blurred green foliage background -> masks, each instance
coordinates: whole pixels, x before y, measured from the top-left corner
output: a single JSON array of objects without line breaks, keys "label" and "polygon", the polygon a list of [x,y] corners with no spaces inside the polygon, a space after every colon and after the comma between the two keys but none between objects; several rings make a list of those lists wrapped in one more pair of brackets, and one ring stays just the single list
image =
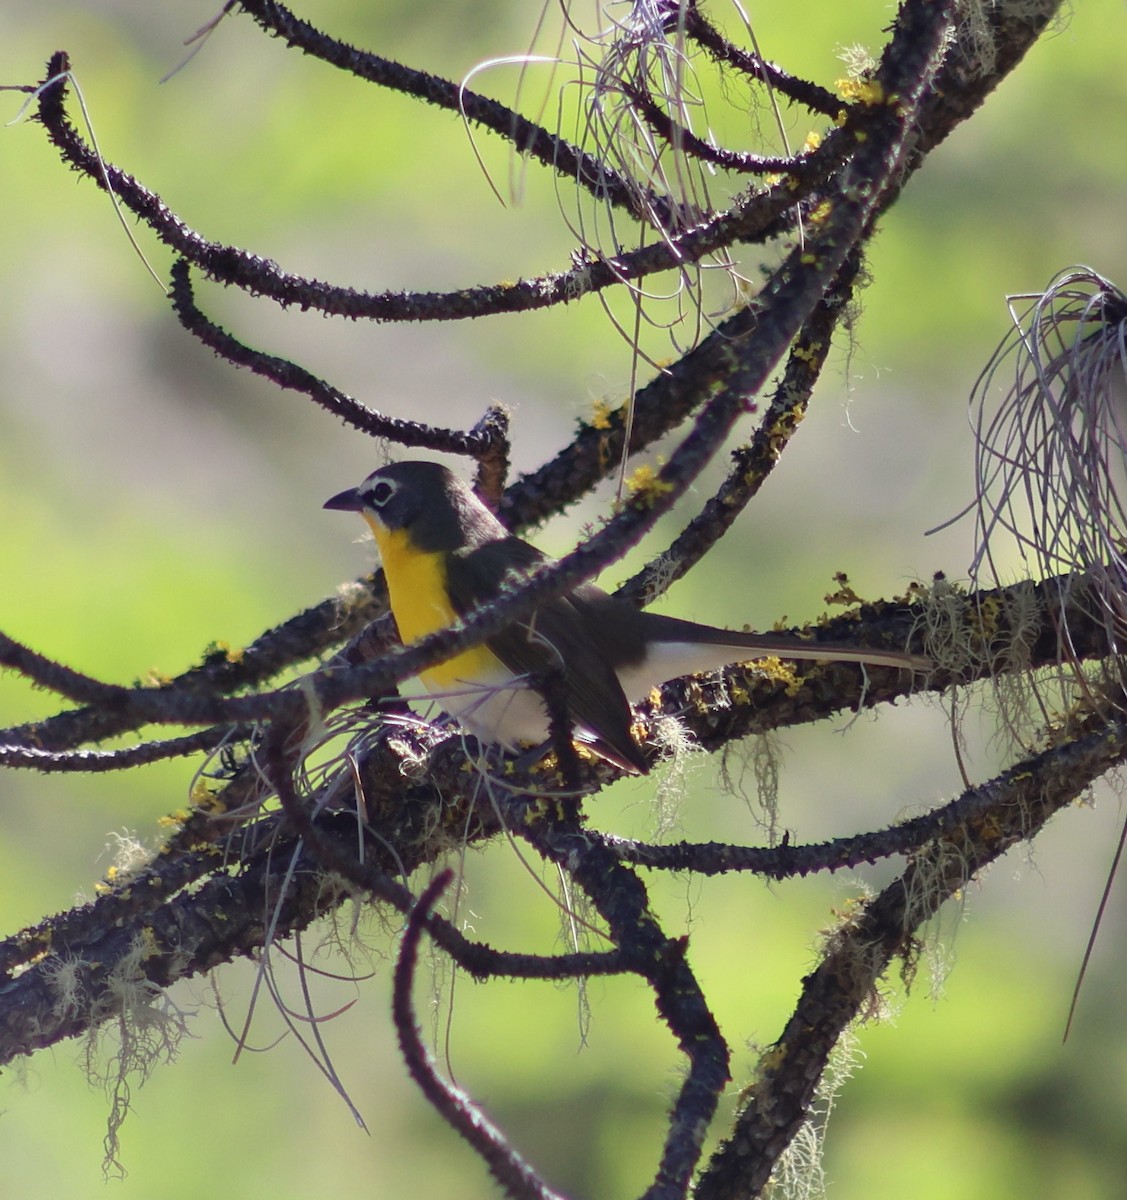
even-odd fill
[{"label": "blurred green foliage background", "polygon": [[[119,682],[184,669],[216,639],[239,645],[368,568],[371,550],[321,500],[372,470],[380,450],[304,404],[218,362],[182,332],[131,250],[104,195],[63,168],[34,123],[0,129],[0,563],[0,629],[73,666]],[[1060,23],[973,121],[941,147],[882,224],[852,345],[841,345],[806,425],[740,531],[667,601],[667,611],[736,624],[816,617],[839,568],[867,595],[891,594],[939,569],[960,578],[972,553],[968,523],[923,538],[970,498],[972,448],[965,397],[1007,322],[1003,296],[1043,287],[1056,271],[1081,261],[1124,283],[1127,140],[1124,12],[1118,0],[1089,0]],[[7,0],[0,15],[0,83],[37,82],[51,50],[68,49],[105,155],[138,176],[204,236],[241,245],[297,271],[363,288],[448,288],[563,269],[574,240],[560,219],[554,180],[522,171],[523,202],[502,207],[490,191],[459,120],[342,77],[229,17],[181,73],[158,85],[215,5]],[[1121,956],[1125,888],[1116,890],[1068,1045],[1060,1045],[1069,996],[1122,816],[1116,795],[1102,790],[1094,807],[1061,815],[1030,853],[1005,859],[934,930],[933,949],[951,973],[920,978],[908,1000],[889,982],[894,1018],[861,1031],[858,1068],[830,1123],[825,1166],[834,1197],[1118,1197],[1127,1165],[1127,1017]],[[323,1030],[344,1083],[369,1126],[367,1136],[292,1038],[237,1062],[204,981],[174,989],[194,1036],[134,1094],[121,1148],[129,1176],[106,1187],[100,1169],[107,1099],[86,1081],[80,1046],[64,1045],[9,1073],[0,1107],[0,1192],[6,1197],[332,1196],[360,1188],[380,1196],[495,1194],[481,1167],[432,1115],[404,1077],[389,1027],[387,934],[368,916],[353,967],[363,982],[318,982],[323,1011],[356,1002]],[[589,1028],[573,989],[438,981],[429,1019],[454,1071],[556,1185],[577,1197],[636,1195],[648,1181],[680,1060],[640,986],[599,980],[588,989]],[[538,465],[598,399],[617,402],[629,385],[630,353],[591,299],[552,315],[399,329],[331,322],[201,286],[202,305],[253,345],[283,353],[383,411],[466,426],[494,399],[513,407],[517,469]],[[734,1094],[747,1080],[756,1044],[776,1037],[834,914],[887,872],[861,880],[653,882],[670,929],[690,928],[693,959],[734,1050]],[[160,816],[185,802],[191,766],[179,763],[117,778],[50,778],[8,771],[0,781],[0,908],[6,933],[91,893],[123,829],[155,845]],[[781,738],[780,822],[802,841],[880,825],[961,791],[943,706],[922,702]],[[353,42],[451,78],[528,46],[534,11],[515,4],[312,0],[300,14]],[[812,3],[750,10],[764,54],[829,86],[844,71],[834,54],[853,43],[878,48],[888,5]],[[469,857],[463,916],[492,945],[547,951],[558,943],[559,915],[509,846]],[[761,839],[753,807],[720,786],[715,762],[696,764],[679,815],[685,837]],[[625,783],[592,807],[599,824],[643,836],[655,824],[650,785]],[[984,779],[1003,762],[986,704],[973,697],[967,717],[971,774]],[[0,719],[6,725],[53,710],[50,698],[0,677]],[[242,1025],[254,972],[242,963],[217,973],[228,1021]],[[474,78],[477,89],[511,97],[517,69],[497,66]],[[266,1002],[257,1006],[249,1042],[268,1048],[281,1027]],[[546,548],[565,549],[594,507],[540,533]],[[476,140],[503,191],[512,164],[494,138]],[[298,1003],[297,972],[276,962],[289,1002]],[[138,236],[162,275],[169,258],[142,230]],[[751,794],[754,779],[736,754],[728,766]],[[2,119],[17,115],[20,94],[1,93]],[[113,1056],[112,1035],[94,1053],[103,1067]],[[808,132],[790,116],[792,142]]]}]

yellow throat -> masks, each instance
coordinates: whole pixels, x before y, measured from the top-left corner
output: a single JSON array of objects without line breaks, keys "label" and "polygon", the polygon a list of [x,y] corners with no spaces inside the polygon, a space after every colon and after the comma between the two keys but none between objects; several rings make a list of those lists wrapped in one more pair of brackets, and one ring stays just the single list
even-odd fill
[{"label": "yellow throat", "polygon": [[[451,625],[458,617],[448,598],[445,556],[444,552],[421,552],[415,547],[408,530],[389,530],[370,516],[364,514],[374,534],[388,585],[391,608],[404,644],[415,642],[428,634]],[[468,684],[485,683],[494,679],[506,669],[483,643],[422,672],[419,677],[430,692],[449,691]]]}]

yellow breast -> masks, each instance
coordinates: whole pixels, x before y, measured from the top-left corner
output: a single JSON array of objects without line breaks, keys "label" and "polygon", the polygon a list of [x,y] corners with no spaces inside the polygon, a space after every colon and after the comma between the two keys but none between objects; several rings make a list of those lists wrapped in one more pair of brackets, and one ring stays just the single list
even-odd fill
[{"label": "yellow breast", "polygon": [[[448,598],[444,553],[426,553],[416,550],[405,530],[388,531],[375,520],[369,520],[380,554],[389,590],[391,607],[403,642],[408,644],[453,623],[458,617]],[[506,669],[485,645],[479,645],[421,673],[420,679],[430,692],[450,691],[466,684],[493,682]]]}]

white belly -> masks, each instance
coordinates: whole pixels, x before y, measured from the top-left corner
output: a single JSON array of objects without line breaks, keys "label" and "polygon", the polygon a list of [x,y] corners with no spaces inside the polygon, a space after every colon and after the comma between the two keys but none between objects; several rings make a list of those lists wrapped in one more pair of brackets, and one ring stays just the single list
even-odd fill
[{"label": "white belly", "polygon": [[[428,688],[432,697],[469,733],[484,743],[499,744],[512,753],[546,742],[551,737],[547,712],[541,696],[527,685],[526,677],[499,670],[488,682],[469,683],[458,680],[451,687]],[[637,667],[619,669],[618,676],[626,697],[633,704],[645,698],[651,689],[668,680],[682,675],[717,669],[733,660],[733,648],[685,643],[665,643],[651,646],[645,663]],[[575,732],[581,741],[592,732],[577,724]]]},{"label": "white belly", "polygon": [[523,678],[507,673],[486,683],[457,683],[451,688],[431,691],[432,698],[469,733],[484,743],[499,744],[511,752],[546,741],[549,736],[549,725],[545,706],[539,695],[528,687]]}]

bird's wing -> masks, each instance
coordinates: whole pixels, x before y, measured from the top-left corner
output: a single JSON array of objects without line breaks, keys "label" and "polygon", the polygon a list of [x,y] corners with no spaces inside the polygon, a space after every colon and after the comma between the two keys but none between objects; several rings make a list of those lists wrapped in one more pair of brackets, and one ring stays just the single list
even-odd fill
[{"label": "bird's wing", "polygon": [[[586,607],[590,600],[613,599],[590,584],[576,591],[576,598],[558,597],[538,607],[531,617],[509,626],[487,642],[489,649],[515,674],[528,676],[533,684],[550,684],[553,676],[561,680],[568,713],[582,740],[611,761],[632,771],[647,772],[648,766],[631,732],[632,712],[615,671],[615,663],[607,652],[608,641],[597,628],[597,612]],[[448,565],[448,588],[452,606],[460,616],[498,596],[530,568],[547,557],[523,540],[511,536],[453,554]]]}]

